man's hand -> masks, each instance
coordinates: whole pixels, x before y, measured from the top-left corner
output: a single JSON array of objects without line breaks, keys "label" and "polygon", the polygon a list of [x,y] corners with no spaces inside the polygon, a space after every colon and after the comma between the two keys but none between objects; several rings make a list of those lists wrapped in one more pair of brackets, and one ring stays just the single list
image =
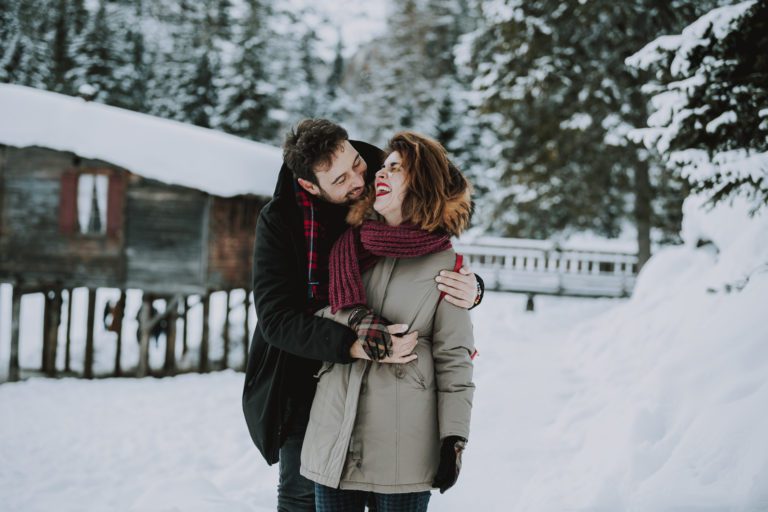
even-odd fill
[{"label": "man's hand", "polygon": [[450,270],[443,270],[435,279],[438,283],[438,289],[446,294],[444,298],[450,303],[462,308],[468,309],[475,305],[475,302],[478,295],[478,284],[474,273],[472,273],[465,262],[459,272],[454,272]]},{"label": "man's hand", "polygon": [[406,331],[409,326],[402,324],[395,326],[389,326],[400,328],[391,330],[392,336],[392,355],[385,358],[379,361],[380,363],[399,364],[408,363],[418,358],[413,352],[418,342],[418,331],[414,331],[406,334],[398,334]]}]

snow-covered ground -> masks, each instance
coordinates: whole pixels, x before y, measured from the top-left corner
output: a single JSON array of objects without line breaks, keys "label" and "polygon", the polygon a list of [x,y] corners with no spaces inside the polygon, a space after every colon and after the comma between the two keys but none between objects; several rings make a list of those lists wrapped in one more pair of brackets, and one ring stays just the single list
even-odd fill
[{"label": "snow-covered ground", "polygon": [[[764,320],[768,295],[768,214],[748,220],[741,204],[704,213],[695,198],[687,200],[683,237],[685,245],[661,250],[643,270],[632,300],[537,298],[536,313],[524,313],[524,297],[489,293],[483,306],[473,313],[480,355],[476,362],[476,396],[471,437],[460,482],[445,495],[433,494],[433,511],[732,511],[755,512],[768,510],[768,324]],[[167,379],[31,380],[0,386],[0,509],[12,511],[171,511],[259,511],[275,509],[276,467],[267,467],[249,441],[240,409],[241,374],[229,371],[206,375],[185,375]]]}]

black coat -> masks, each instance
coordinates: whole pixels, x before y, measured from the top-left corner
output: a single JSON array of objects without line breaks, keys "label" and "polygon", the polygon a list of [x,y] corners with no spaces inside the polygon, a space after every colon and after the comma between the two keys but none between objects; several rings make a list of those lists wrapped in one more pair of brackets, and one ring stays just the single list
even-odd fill
[{"label": "black coat", "polygon": [[[253,441],[269,464],[277,463],[284,436],[290,400],[294,400],[298,389],[302,399],[311,403],[316,382],[311,376],[322,361],[345,363],[351,362],[349,350],[357,335],[341,324],[307,314],[307,253],[303,227],[303,216],[295,198],[292,172],[283,164],[273,198],[262,210],[257,223],[254,250],[253,283],[254,303],[258,320],[249,351],[242,402],[246,422]],[[350,141],[367,163],[366,182],[370,183],[383,160],[384,152],[368,143]],[[335,228],[330,231],[336,236],[342,232],[347,208],[329,205],[326,212]],[[336,240],[328,240],[329,246]]]}]

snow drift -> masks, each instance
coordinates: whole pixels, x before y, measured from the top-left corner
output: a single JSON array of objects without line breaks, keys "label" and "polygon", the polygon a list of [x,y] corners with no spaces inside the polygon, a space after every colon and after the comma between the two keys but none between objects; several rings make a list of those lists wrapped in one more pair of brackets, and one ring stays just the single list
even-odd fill
[{"label": "snow drift", "polygon": [[748,217],[749,206],[740,201],[707,210],[699,197],[690,197],[684,206],[683,246],[668,248],[655,255],[640,274],[633,298],[609,313],[580,325],[564,343],[565,372],[573,376],[572,395],[545,434],[553,447],[561,447],[548,466],[530,479],[516,510],[695,511],[711,510],[768,511],[768,324],[764,321],[768,300],[768,216]]}]

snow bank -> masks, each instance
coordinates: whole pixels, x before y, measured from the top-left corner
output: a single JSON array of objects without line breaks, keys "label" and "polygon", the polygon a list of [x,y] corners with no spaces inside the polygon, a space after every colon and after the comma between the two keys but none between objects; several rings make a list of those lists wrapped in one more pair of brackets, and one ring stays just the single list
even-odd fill
[{"label": "snow bank", "polygon": [[564,344],[566,366],[561,370],[573,376],[573,393],[545,434],[551,445],[559,447],[549,464],[530,479],[515,510],[686,511],[721,510],[768,511],[768,385],[768,325],[764,320],[768,295],[768,216],[747,217],[748,205],[738,202],[703,211],[700,197],[687,199],[682,236],[686,244],[658,252],[641,272],[633,298],[604,316],[581,324]]},{"label": "snow bank", "polygon": [[0,144],[19,147],[38,146],[75,153],[84,158],[100,159],[123,167],[139,175],[169,183],[195,188],[220,196],[231,196],[242,194],[272,195],[282,161],[281,149],[213,130],[155,117],[59,94],[11,84],[0,84]]}]

